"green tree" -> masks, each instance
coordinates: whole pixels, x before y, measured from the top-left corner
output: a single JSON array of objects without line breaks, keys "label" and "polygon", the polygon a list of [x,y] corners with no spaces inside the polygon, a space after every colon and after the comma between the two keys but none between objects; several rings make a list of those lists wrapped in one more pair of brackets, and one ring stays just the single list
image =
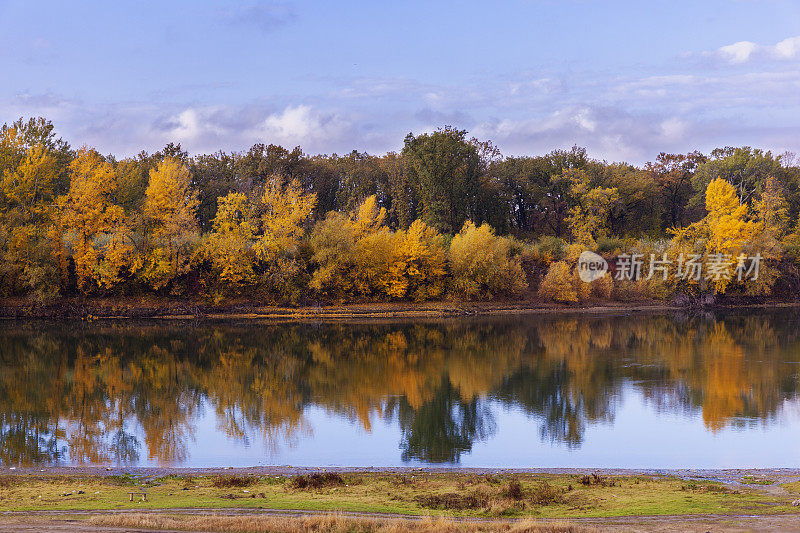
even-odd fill
[{"label": "green tree", "polygon": [[702,205],[704,201],[704,195],[707,187],[714,179],[724,179],[735,188],[740,202],[749,205],[763,189],[764,184],[767,177],[781,173],[780,159],[773,156],[771,152],[749,147],[735,148],[731,147],[713,149],[710,160],[699,165],[692,179],[692,183],[696,192],[692,200],[695,205]]},{"label": "green tree", "polygon": [[405,139],[403,154],[409,161],[409,170],[419,191],[422,218],[425,222],[443,233],[452,233],[458,230],[466,220],[475,217],[480,183],[481,160],[476,146],[466,140],[466,131],[447,127],[433,133],[416,136],[409,134]]}]

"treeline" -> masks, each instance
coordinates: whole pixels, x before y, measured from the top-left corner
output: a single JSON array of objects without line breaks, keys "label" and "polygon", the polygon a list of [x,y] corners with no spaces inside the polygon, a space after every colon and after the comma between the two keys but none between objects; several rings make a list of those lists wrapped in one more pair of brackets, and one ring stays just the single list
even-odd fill
[{"label": "treeline", "polygon": [[[800,209],[800,168],[790,155],[778,156],[751,147],[716,149],[712,153],[662,154],[643,167],[591,160],[584,149],[558,150],[538,157],[503,157],[491,143],[467,138],[466,132],[447,127],[432,133],[406,136],[402,152],[376,156],[354,151],[346,155],[307,155],[300,150],[256,143],[248,152],[191,156],[174,143],[155,153],[120,159],[86,147],[75,149],[55,135],[51,122],[39,117],[4,125],[0,131],[0,294],[37,296],[165,294],[219,298],[240,293],[272,301],[425,300],[445,297],[482,298],[519,295],[537,289],[542,278],[549,280],[538,292],[543,297],[566,301],[597,297],[665,297],[676,292],[720,292],[745,286],[710,283],[618,283],[609,279],[583,287],[575,282],[575,262],[581,249],[592,249],[608,257],[639,251],[644,254],[677,251],[732,254],[765,245],[774,271],[752,290],[769,293],[800,245],[796,223]],[[711,208],[705,190],[720,179],[726,186],[716,186]]]}]

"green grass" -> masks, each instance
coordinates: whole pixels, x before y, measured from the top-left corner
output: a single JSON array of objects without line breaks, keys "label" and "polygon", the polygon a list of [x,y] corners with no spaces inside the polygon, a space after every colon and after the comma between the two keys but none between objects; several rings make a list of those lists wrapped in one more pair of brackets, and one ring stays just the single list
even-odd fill
[{"label": "green grass", "polygon": [[[657,476],[605,476],[601,483],[582,484],[578,475],[518,474],[487,476],[465,473],[414,473],[401,474],[387,473],[344,473],[342,481],[313,488],[296,489],[290,477],[266,476],[232,481],[232,485],[211,476],[192,477],[168,476],[145,482],[129,476],[6,476],[0,479],[0,511],[135,509],[164,509],[189,507],[220,508],[228,507],[333,511],[352,511],[427,515],[496,517],[501,516],[531,516],[544,518],[593,517],[644,515],[797,513],[799,509],[790,505],[791,498],[769,494],[754,487],[729,488],[718,483]],[[459,500],[454,495],[479,503],[469,508],[426,508],[426,502]],[[144,489],[149,497],[147,502],[129,501],[128,492]],[[546,505],[536,503],[543,488],[559,496]],[[520,482],[521,492],[508,490],[512,479]]]},{"label": "green grass", "polygon": [[741,483],[745,484],[758,485],[772,485],[776,482],[774,480],[763,478],[759,478],[752,476],[745,476],[741,478]]}]

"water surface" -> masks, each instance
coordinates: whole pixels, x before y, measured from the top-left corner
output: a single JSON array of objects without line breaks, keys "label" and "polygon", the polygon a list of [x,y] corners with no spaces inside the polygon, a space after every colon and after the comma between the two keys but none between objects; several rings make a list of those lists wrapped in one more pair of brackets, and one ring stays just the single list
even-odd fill
[{"label": "water surface", "polygon": [[290,465],[382,466],[447,464],[466,466],[686,468],[757,467],[797,467],[800,462],[800,317],[795,311],[719,315],[533,316],[364,324],[267,324],[256,322],[11,322],[0,325],[0,465],[64,464],[214,466]]}]

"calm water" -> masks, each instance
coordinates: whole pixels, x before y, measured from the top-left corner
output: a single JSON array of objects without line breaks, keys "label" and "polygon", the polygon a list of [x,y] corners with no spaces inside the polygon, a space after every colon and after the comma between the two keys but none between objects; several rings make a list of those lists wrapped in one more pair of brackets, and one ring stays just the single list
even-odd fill
[{"label": "calm water", "polygon": [[209,466],[298,465],[384,466],[444,464],[521,467],[800,467],[800,315],[795,311],[692,317],[672,315],[525,317],[368,324],[273,325],[256,323],[0,323],[0,465],[61,464],[107,464]]}]

